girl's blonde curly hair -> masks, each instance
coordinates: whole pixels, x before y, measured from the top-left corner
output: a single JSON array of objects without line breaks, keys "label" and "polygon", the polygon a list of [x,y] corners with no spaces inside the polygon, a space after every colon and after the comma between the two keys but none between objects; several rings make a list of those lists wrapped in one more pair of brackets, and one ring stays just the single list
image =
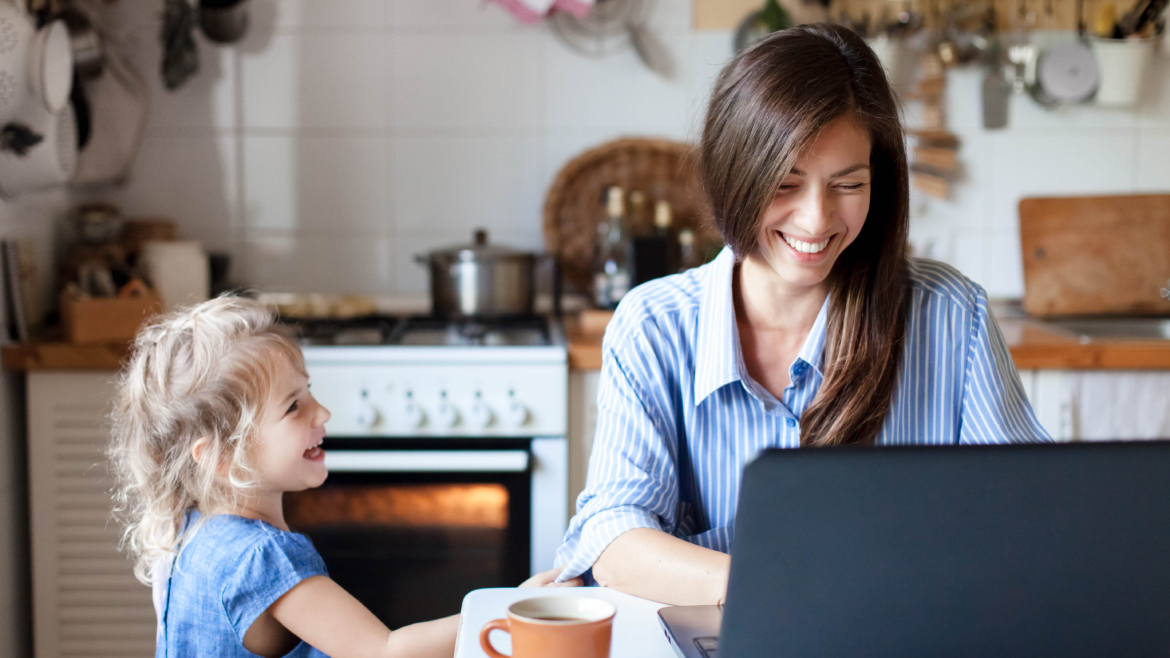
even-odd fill
[{"label": "girl's blonde curly hair", "polygon": [[[153,563],[175,553],[183,536],[196,528],[184,528],[185,515],[191,508],[206,512],[237,507],[255,484],[248,456],[272,386],[281,355],[304,373],[303,355],[286,327],[276,324],[272,311],[260,303],[238,296],[224,296],[159,317],[138,331],[128,362],[119,376],[111,420],[112,437],[107,452],[116,479],[115,516],[125,527],[122,544],[136,557],[135,574],[142,583],[151,584]],[[203,436],[211,440],[198,461],[193,456],[192,447]]]}]

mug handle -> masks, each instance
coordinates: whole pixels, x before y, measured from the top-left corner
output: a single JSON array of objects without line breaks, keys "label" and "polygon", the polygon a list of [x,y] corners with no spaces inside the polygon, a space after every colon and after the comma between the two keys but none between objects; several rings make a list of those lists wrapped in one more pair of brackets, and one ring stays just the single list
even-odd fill
[{"label": "mug handle", "polygon": [[492,658],[512,658],[495,650],[490,641],[489,637],[491,630],[500,630],[507,633],[510,633],[509,619],[495,619],[486,623],[481,630],[480,635],[480,640],[481,648]]}]

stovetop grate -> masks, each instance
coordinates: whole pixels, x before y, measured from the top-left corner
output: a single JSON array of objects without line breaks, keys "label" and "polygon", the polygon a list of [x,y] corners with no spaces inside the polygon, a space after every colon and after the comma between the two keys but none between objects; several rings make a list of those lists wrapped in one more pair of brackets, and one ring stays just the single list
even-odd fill
[{"label": "stovetop grate", "polygon": [[547,346],[553,344],[549,321],[545,316],[535,315],[513,316],[487,320],[454,321],[432,316],[405,316],[372,315],[357,318],[339,319],[282,319],[285,323],[298,329],[300,344],[307,346],[455,346]]}]

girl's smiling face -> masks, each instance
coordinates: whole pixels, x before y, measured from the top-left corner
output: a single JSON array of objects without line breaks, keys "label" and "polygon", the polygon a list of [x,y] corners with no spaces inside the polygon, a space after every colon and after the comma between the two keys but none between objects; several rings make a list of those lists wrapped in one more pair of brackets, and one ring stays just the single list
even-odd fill
[{"label": "girl's smiling face", "polygon": [[320,486],[327,477],[323,451],[320,447],[325,435],[324,425],[331,417],[331,413],[310,394],[306,375],[292,364],[286,356],[280,354],[272,389],[259,424],[258,435],[253,454],[253,463],[262,489],[273,492],[299,491]]},{"label": "girl's smiling face", "polygon": [[869,209],[871,189],[870,153],[871,143],[866,129],[848,113],[825,126],[805,152],[801,154],[762,217],[756,252],[748,257],[762,259],[778,278],[791,288],[805,288],[820,285],[826,278],[840,254],[854,241],[864,225]]}]

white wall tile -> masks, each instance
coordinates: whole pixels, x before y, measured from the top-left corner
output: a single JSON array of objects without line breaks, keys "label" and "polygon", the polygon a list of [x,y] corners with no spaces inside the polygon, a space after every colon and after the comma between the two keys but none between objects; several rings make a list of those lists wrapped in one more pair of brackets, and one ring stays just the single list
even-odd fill
[{"label": "white wall tile", "polygon": [[1159,127],[1170,128],[1170,54],[1169,49],[1164,46],[1156,52],[1142,88],[1142,97],[1138,109],[1139,125],[1143,127]]},{"label": "white wall tile", "polygon": [[700,140],[707,107],[716,79],[723,68],[734,55],[732,33],[725,31],[704,31],[691,33],[686,39],[688,44],[685,54],[685,66],[681,68],[687,88],[685,140],[696,143]]},{"label": "white wall tile", "polygon": [[[180,235],[201,240],[208,249],[232,249],[239,224],[236,155],[236,137],[212,134],[170,134],[148,131],[126,185],[111,189],[93,190],[88,196],[113,200],[128,217],[172,217],[178,224]],[[86,191],[79,190],[77,196],[87,196]]]},{"label": "white wall tile", "polygon": [[1122,109],[1096,106],[1091,102],[1080,104],[1059,106],[1053,109],[1047,109],[1037,103],[1029,96],[1024,93],[1011,96],[1007,132],[1024,133],[1036,129],[1055,129],[1078,128],[1092,129],[1105,128],[1131,128],[1137,126],[1137,113],[1131,109]]},{"label": "white wall tile", "polygon": [[387,238],[353,237],[330,237],[274,232],[270,234],[249,235],[245,247],[247,277],[252,286],[260,290],[335,293],[383,294],[392,290],[391,274],[394,270],[394,255]]},{"label": "white wall tile", "polygon": [[560,170],[576,157],[591,149],[622,136],[619,132],[608,130],[596,130],[594,131],[559,131],[547,133],[544,143],[544,157],[543,164],[544,172],[542,176],[543,184],[546,190],[551,186]]},{"label": "white wall tile", "polygon": [[648,27],[655,30],[688,31],[693,23],[693,0],[658,0],[653,4],[654,10],[647,20]]},{"label": "white wall tile", "polygon": [[383,235],[390,216],[389,188],[390,174],[388,140],[380,134],[368,135],[309,135],[295,136],[257,135],[244,138],[244,180],[247,229],[271,229],[352,237],[371,234]]},{"label": "white wall tile", "polygon": [[980,282],[985,288],[989,296],[995,298],[1021,298],[1024,290],[1019,229],[998,228],[988,237],[987,268],[984,280]]},{"label": "white wall tile", "polygon": [[382,34],[318,33],[279,33],[271,36],[263,50],[241,52],[244,125],[250,128],[279,129],[331,129],[384,128],[389,125],[385,69],[388,65],[387,36]]},{"label": "white wall tile", "polygon": [[553,130],[613,129],[632,134],[654,135],[685,139],[691,131],[693,121],[691,89],[685,81],[693,69],[693,63],[688,56],[689,39],[683,35],[660,33],[660,38],[677,62],[678,72],[674,80],[665,80],[646,68],[632,49],[601,59],[592,59],[579,54],[553,37],[544,43],[547,88],[546,125]]},{"label": "white wall tile", "polygon": [[[303,239],[328,239],[336,254],[350,241],[384,240],[389,266],[370,256],[328,275],[328,285],[357,289],[371,280],[394,289],[425,291],[425,273],[404,255],[466,240],[475,225],[488,226],[495,240],[540,246],[542,201],[557,171],[571,158],[604,141],[626,135],[653,135],[697,141],[714,79],[732,54],[730,31],[692,31],[692,0],[657,0],[648,25],[675,59],[676,77],[665,81],[646,69],[631,50],[599,61],[583,58],[559,41],[546,22],[526,26],[492,0],[253,0],[253,28],[239,46],[221,49],[201,42],[204,69],[185,89],[171,96],[155,91],[149,140],[130,186],[112,196],[135,212],[183,215],[184,231],[230,246],[247,237],[246,255],[265,254],[257,271],[268,281],[296,265],[282,262],[308,254]],[[912,237],[934,243],[934,257],[951,260],[990,289],[1004,292],[1019,288],[1018,270],[998,259],[1017,242],[1017,203],[1021,196],[1166,190],[1170,174],[1170,57],[1158,57],[1139,111],[1076,106],[1048,113],[1026,97],[1013,97],[1008,129],[984,131],[980,111],[981,67],[956,68],[948,72],[947,127],[960,135],[962,170],[948,201],[913,196]],[[160,0],[123,0],[106,11],[128,24],[132,55],[156,89]],[[219,142],[235,147],[230,130],[242,127],[243,200],[235,192],[235,155],[222,163]],[[1037,34],[1036,39],[1069,39],[1069,34]],[[177,139],[175,152],[161,145],[161,139]],[[293,271],[287,281],[310,282]]]},{"label": "white wall tile", "polygon": [[989,253],[991,241],[989,233],[985,230],[975,230],[961,229],[955,232],[953,258],[951,264],[967,277],[979,284],[985,286],[989,276]]},{"label": "white wall tile", "polygon": [[126,54],[146,83],[149,96],[150,108],[148,125],[153,129],[186,129],[231,128],[237,125],[235,95],[235,49],[213,45],[198,34],[199,66],[197,73],[176,90],[166,90],[160,70],[163,53],[157,34],[158,26],[152,23],[141,23],[139,29],[128,32],[124,41]]},{"label": "white wall tile", "polygon": [[384,0],[388,3],[389,20],[394,29],[399,32],[448,34],[455,31],[466,33],[472,31],[497,31],[501,30],[522,31],[536,29],[523,23],[497,3],[486,0],[449,0],[441,3],[430,0]]},{"label": "white wall tile", "polygon": [[537,130],[541,128],[542,69],[540,41],[536,34],[524,32],[504,34],[454,34],[432,35],[398,34],[393,36],[394,105],[395,128],[407,130],[448,129],[495,131]]},{"label": "white wall tile", "polygon": [[1145,128],[1140,130],[1137,141],[1138,157],[1137,190],[1145,192],[1170,192],[1170,128]]},{"label": "white wall tile", "polygon": [[492,231],[528,231],[539,235],[541,210],[545,191],[542,176],[544,151],[540,137],[435,135],[415,136],[404,135],[395,138],[393,159],[396,233],[427,231],[446,232],[449,240],[461,241],[476,227],[485,227]]},{"label": "white wall tile", "polygon": [[343,28],[355,28],[369,30],[382,29],[388,25],[390,8],[387,0],[253,0],[252,8],[253,14],[266,11],[273,15],[277,29],[305,30]]},{"label": "white wall tile", "polygon": [[1092,130],[1043,130],[1028,134],[998,133],[992,136],[992,174],[990,190],[990,226],[1018,227],[1018,204],[1021,198],[1032,196],[1079,195],[1098,193],[1129,193],[1135,189],[1135,153],[1131,130],[1101,128]]},{"label": "white wall tile", "polygon": [[[940,200],[912,191],[911,220],[945,221],[955,228],[981,228],[988,225],[988,198],[987,191],[990,187],[992,174],[990,151],[990,138],[986,132],[979,128],[952,128],[951,132],[959,136],[960,144],[958,152],[959,165],[956,179],[952,182],[949,199]],[[911,147],[907,154],[910,162],[914,162],[913,143],[911,139]]]},{"label": "white wall tile", "polygon": [[947,82],[944,105],[947,119],[947,128],[951,130],[983,130],[981,103],[981,87],[983,76],[983,68],[976,66],[966,66],[947,69]]},{"label": "white wall tile", "polygon": [[910,243],[913,256],[939,261],[950,264],[955,265],[955,240],[956,228],[947,221],[912,220],[910,224]]}]

